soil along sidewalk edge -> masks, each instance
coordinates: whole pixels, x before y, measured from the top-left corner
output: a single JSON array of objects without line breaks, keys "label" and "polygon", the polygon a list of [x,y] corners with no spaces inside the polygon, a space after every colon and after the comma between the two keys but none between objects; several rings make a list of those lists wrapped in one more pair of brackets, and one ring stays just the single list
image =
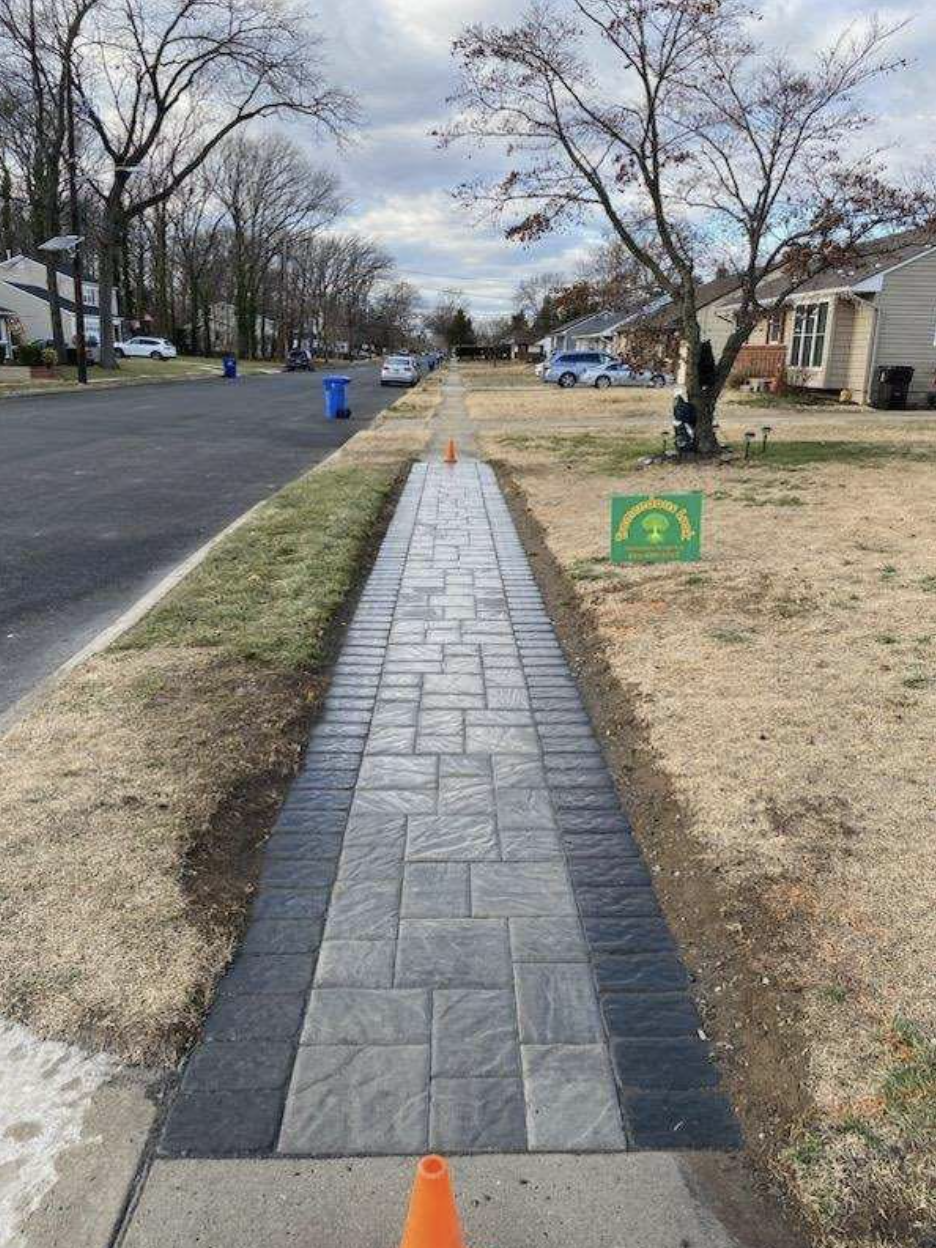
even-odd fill
[{"label": "soil along sidewalk edge", "polygon": [[44,1035],[101,1046],[128,1061],[173,1062],[199,1024],[205,1001],[237,938],[252,889],[258,851],[299,757],[308,722],[316,707],[341,612],[378,540],[396,482],[425,439],[422,425],[389,423],[384,430],[361,434],[333,458],[273,497],[210,551],[200,565],[118,643],[70,671],[0,742],[0,1012]]}]

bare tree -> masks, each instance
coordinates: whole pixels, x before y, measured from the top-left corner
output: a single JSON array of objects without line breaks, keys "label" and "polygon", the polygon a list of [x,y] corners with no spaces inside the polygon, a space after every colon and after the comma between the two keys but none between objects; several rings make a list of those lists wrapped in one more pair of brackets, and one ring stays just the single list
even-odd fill
[{"label": "bare tree", "polygon": [[[340,135],[356,111],[346,94],[327,84],[322,66],[321,41],[300,9],[287,0],[118,0],[94,10],[95,24],[80,48],[79,82],[85,116],[99,147],[99,169],[94,181],[103,206],[100,275],[102,364],[114,366],[112,296],[121,241],[127,222],[170,197],[236,129],[261,118],[289,114],[307,119],[317,129]],[[135,195],[131,181],[133,172],[146,167],[150,177]]]},{"label": "bare tree", "polygon": [[[6,63],[4,88],[18,103],[14,122],[7,130],[6,149],[18,166],[25,198],[29,205],[29,241],[33,248],[61,230],[63,212],[62,193],[68,118],[67,106],[72,63],[83,25],[98,0],[0,0],[0,53]],[[57,269],[58,258],[50,255],[46,263],[46,282],[53,339],[60,361],[66,357]]]},{"label": "bare tree", "polygon": [[280,135],[270,135],[254,138],[238,134],[225,142],[212,160],[209,175],[216,199],[225,209],[232,234],[232,261],[239,354],[255,354],[258,346],[258,327],[266,325],[266,310],[261,307],[263,292],[272,278],[278,279],[277,302],[281,304],[291,241],[300,230],[307,237],[331,222],[343,207],[335,175],[315,168],[294,142]]},{"label": "bare tree", "polygon": [[[751,7],[743,0],[543,0],[512,28],[472,25],[454,44],[461,75],[454,116],[441,141],[497,142],[507,150],[511,169],[497,184],[463,186],[463,198],[509,218],[508,237],[534,241],[559,225],[603,216],[623,246],[678,309],[689,399],[697,409],[700,452],[715,452],[714,409],[740,349],[758,320],[784,303],[814,273],[845,260],[882,230],[912,223],[925,206],[887,183],[875,153],[860,148],[869,120],[858,107],[862,91],[898,65],[885,54],[891,29],[874,20],[848,31],[803,67],[784,53],[767,51],[752,41]],[[709,256],[718,250],[732,254],[740,288],[735,324],[711,376],[698,366],[705,355],[694,293]],[[762,286],[767,273],[779,278],[766,299]]]},{"label": "bare tree", "polygon": [[409,281],[399,280],[390,284],[375,295],[368,310],[367,321],[364,329],[368,342],[378,351],[387,352],[404,347],[417,336],[417,314],[420,298],[418,289]]}]

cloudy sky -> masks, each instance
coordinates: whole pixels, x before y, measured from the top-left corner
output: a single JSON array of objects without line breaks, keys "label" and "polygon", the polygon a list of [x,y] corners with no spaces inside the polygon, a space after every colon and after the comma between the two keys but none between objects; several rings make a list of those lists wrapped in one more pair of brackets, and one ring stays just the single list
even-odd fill
[{"label": "cloudy sky", "polygon": [[[332,159],[354,204],[341,226],[373,235],[393,253],[402,274],[420,287],[429,303],[440,290],[457,286],[467,293],[475,316],[508,312],[515,282],[527,272],[572,268],[600,232],[559,235],[528,251],[505,241],[495,229],[473,225],[449,194],[457,182],[496,166],[493,153],[439,152],[429,132],[446,117],[446,98],[454,86],[450,43],[465,24],[478,20],[508,22],[526,9],[527,0],[312,0],[329,41],[329,57],[336,76],[355,93],[366,119],[354,148]],[[911,70],[888,79],[872,100],[880,143],[895,161],[916,167],[936,163],[936,12],[930,0],[880,0],[771,0],[760,30],[766,42],[803,51],[823,45],[849,22],[876,12],[889,20],[911,19],[893,48],[916,62]]]}]

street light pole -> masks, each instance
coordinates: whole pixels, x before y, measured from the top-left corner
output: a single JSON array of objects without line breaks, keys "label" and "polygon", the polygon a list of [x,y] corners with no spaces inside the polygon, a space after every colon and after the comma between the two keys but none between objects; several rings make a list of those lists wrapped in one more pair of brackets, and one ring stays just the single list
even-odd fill
[{"label": "street light pole", "polygon": [[[66,71],[67,147],[68,184],[70,207],[70,227],[73,235],[80,237],[80,209],[77,190],[75,125],[73,95],[73,81],[71,52],[69,48]],[[81,249],[79,243],[75,246],[72,259],[76,330],[76,347],[78,380],[80,384],[88,384],[88,378]]]}]

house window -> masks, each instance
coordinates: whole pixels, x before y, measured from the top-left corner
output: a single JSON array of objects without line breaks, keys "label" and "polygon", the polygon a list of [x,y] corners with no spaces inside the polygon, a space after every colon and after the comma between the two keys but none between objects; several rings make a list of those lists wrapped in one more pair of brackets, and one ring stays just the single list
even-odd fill
[{"label": "house window", "polygon": [[780,344],[784,341],[785,314],[783,310],[779,310],[774,312],[768,317],[766,331],[766,340],[767,344]]},{"label": "house window", "polygon": [[794,367],[819,368],[823,363],[828,315],[828,303],[823,303],[799,305],[795,311],[790,362]]}]

